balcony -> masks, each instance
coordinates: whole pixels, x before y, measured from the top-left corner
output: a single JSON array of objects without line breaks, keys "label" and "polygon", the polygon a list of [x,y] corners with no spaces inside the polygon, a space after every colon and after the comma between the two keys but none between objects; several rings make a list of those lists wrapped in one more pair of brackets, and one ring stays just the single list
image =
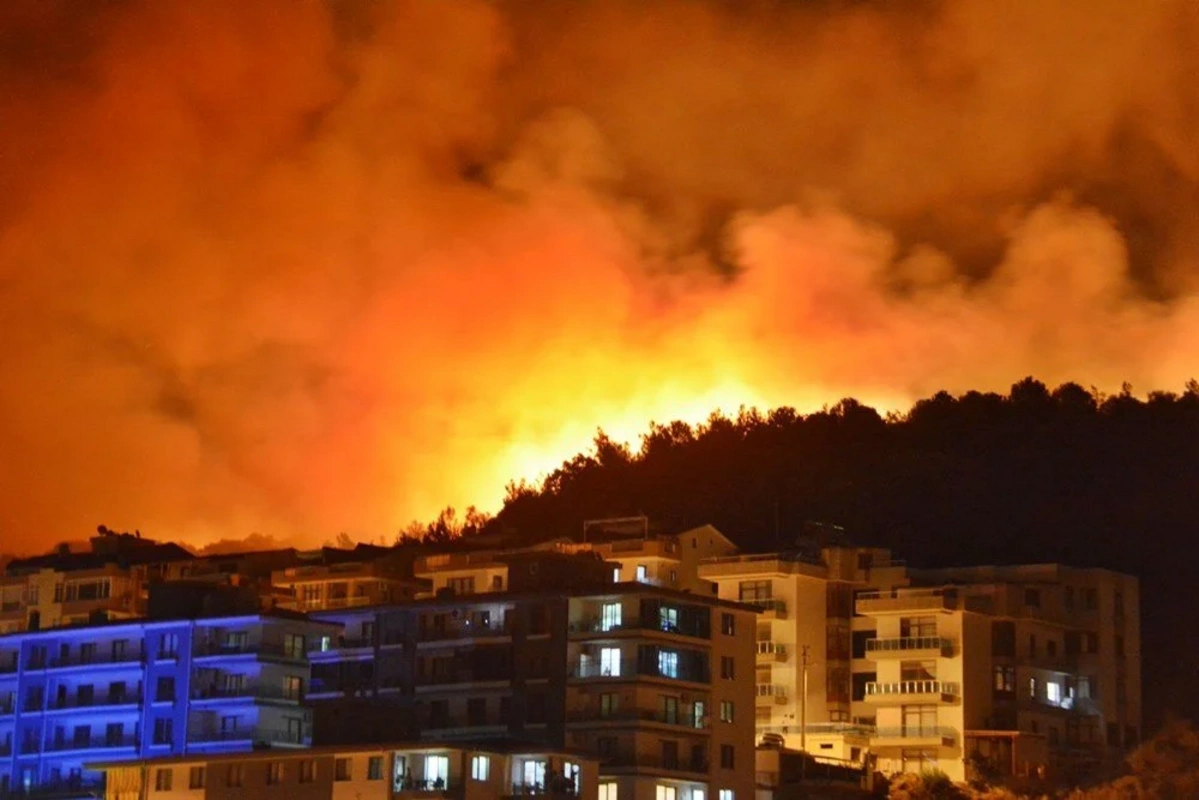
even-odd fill
[{"label": "balcony", "polygon": [[788,693],[786,685],[778,684],[760,683],[756,685],[756,696],[759,698],[773,698],[777,704],[785,704],[788,699]]},{"label": "balcony", "polygon": [[767,598],[765,599],[755,599],[741,601],[757,609],[759,614],[765,618],[772,619],[787,619],[787,608],[785,600],[779,599]]},{"label": "balcony", "polygon": [[226,643],[214,641],[200,641],[195,644],[193,651],[194,659],[204,659],[218,657],[243,656],[265,656],[286,660],[302,662],[306,660],[307,654],[303,649],[297,650],[287,650],[282,643],[259,642]]},{"label": "balcony", "polygon": [[268,700],[293,703],[300,703],[303,699],[303,692],[284,689],[278,686],[254,683],[242,686],[194,688],[191,693],[192,700],[199,701],[243,700]]},{"label": "balcony", "polygon": [[660,709],[615,709],[605,713],[595,708],[585,708],[567,711],[567,722],[574,724],[594,724],[646,722],[678,726],[682,728],[694,730],[705,730],[709,728],[709,718],[705,716],[697,718],[680,710],[674,713],[668,713]]},{"label": "balcony", "polygon": [[895,682],[870,682],[866,684],[865,701],[883,704],[919,702],[951,702],[960,698],[960,685],[956,682],[943,681],[931,679],[907,680]]},{"label": "balcony", "polygon": [[601,768],[604,772],[623,768],[668,770],[694,774],[707,775],[709,771],[709,763],[707,759],[693,759],[689,758],[665,759],[658,755],[638,754],[623,752],[607,754],[600,754]]},{"label": "balcony", "polygon": [[956,589],[949,588],[934,588],[930,589],[898,589],[887,592],[871,591],[859,593],[856,598],[856,612],[865,615],[917,611],[928,611],[951,610],[959,608],[961,600]]},{"label": "balcony", "polygon": [[58,752],[83,750],[132,748],[138,746],[138,740],[136,736],[128,735],[120,736],[100,736],[83,739],[77,738],[59,740],[48,743],[44,749],[48,752]]},{"label": "balcony", "polygon": [[24,798],[43,798],[47,800],[52,800],[56,798],[103,797],[105,789],[102,781],[67,780],[69,781],[47,782],[36,785],[24,790],[19,793],[13,792],[12,796]]},{"label": "balcony", "polygon": [[663,674],[657,664],[640,665],[635,659],[621,660],[618,666],[592,662],[585,664],[576,662],[570,674],[571,678],[592,678],[630,680],[647,679],[664,679],[684,681],[695,683],[709,683],[709,676],[706,669],[687,669],[682,665],[672,674]]},{"label": "balcony", "polygon": [[131,652],[116,654],[87,654],[79,653],[71,656],[49,658],[46,669],[62,669],[74,667],[87,667],[92,668],[108,666],[135,665],[140,665],[144,657],[139,649]]},{"label": "balcony", "polygon": [[897,748],[954,746],[958,738],[958,731],[952,727],[934,726],[910,726],[894,728],[878,728],[871,739],[872,746],[878,748],[893,747]]},{"label": "balcony", "polygon": [[141,687],[134,687],[121,695],[105,695],[81,698],[77,695],[73,697],[55,698],[50,700],[45,707],[45,711],[70,710],[88,709],[107,710],[122,706],[135,707],[141,704]]},{"label": "balcony", "polygon": [[953,641],[947,638],[936,636],[914,636],[916,637],[873,638],[866,641],[866,656],[875,660],[902,657],[908,658],[925,657],[950,657],[953,651]]},{"label": "balcony", "polygon": [[757,641],[757,660],[760,662],[774,662],[781,663],[786,661],[788,656],[786,648],[783,644],[770,641]]},{"label": "balcony", "polygon": [[203,744],[236,741],[251,741],[257,744],[304,747],[310,743],[311,730],[301,731],[245,727],[229,730],[190,731],[186,739],[190,743]]},{"label": "balcony", "polygon": [[511,635],[511,627],[506,619],[486,624],[472,624],[468,622],[459,625],[440,628],[432,627],[419,629],[417,636],[417,641],[422,644],[439,641],[484,638],[496,638],[507,637]]}]

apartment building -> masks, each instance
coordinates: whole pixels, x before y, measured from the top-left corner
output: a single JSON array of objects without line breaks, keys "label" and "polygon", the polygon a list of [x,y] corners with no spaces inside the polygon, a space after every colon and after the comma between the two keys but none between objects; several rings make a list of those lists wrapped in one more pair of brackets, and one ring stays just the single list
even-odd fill
[{"label": "apartment building", "polygon": [[789,552],[709,558],[698,567],[700,577],[717,583],[720,597],[751,605],[759,610],[756,632],[755,716],[758,733],[789,747],[843,760],[862,761],[868,752],[873,710],[860,704],[866,695],[864,681],[855,675],[854,654],[870,634],[866,621],[854,618],[853,593],[869,586],[899,586],[907,584],[905,568],[886,549],[830,546]]},{"label": "apartment building", "polygon": [[270,584],[279,594],[278,607],[307,613],[314,611],[397,603],[409,601],[428,588],[427,582],[405,576],[402,570],[381,560],[299,565],[275,571],[271,575]]},{"label": "apartment building", "polygon": [[98,621],[136,618],[146,613],[149,582],[163,575],[172,563],[192,559],[191,553],[175,544],[163,544],[133,535],[103,530],[90,540],[88,552],[73,552],[65,544],[47,555],[10,560],[0,581],[0,634]]},{"label": "apartment building", "polygon": [[609,532],[599,528],[591,530],[578,548],[592,550],[605,560],[616,564],[615,581],[633,581],[698,593],[715,594],[715,587],[711,582],[700,577],[699,565],[707,559],[731,556],[737,552],[737,546],[710,524],[676,534],[652,533],[647,528],[639,534],[624,532]]},{"label": "apartment building", "polygon": [[110,800],[217,800],[247,796],[293,800],[390,800],[395,797],[439,796],[473,800],[498,800],[523,796],[566,799],[598,800],[600,791],[596,759],[583,754],[542,748],[505,748],[408,743],[227,754],[198,754],[134,762],[99,762],[88,766],[107,775],[105,796]]},{"label": "apartment building", "polygon": [[228,752],[266,746],[299,747],[311,742],[311,712],[301,705],[308,674],[307,643],[335,631],[336,627],[293,615],[253,615],[199,620],[146,620],[23,632],[0,637],[0,792],[85,794],[94,789],[99,776],[85,766],[90,761],[119,761],[180,754]]},{"label": "apartment building", "polygon": [[877,636],[866,644],[877,671],[867,675],[867,701],[877,708],[877,733],[872,745],[884,770],[934,763],[959,780],[979,771],[986,775],[1041,775],[1064,780],[1086,775],[1103,762],[1118,762],[1124,752],[1139,742],[1141,730],[1139,588],[1136,578],[1105,570],[1072,568],[1050,564],[912,572],[926,586],[858,596],[858,612],[875,620]]},{"label": "apartment building", "polygon": [[[323,612],[314,616],[344,626],[344,640],[323,642],[310,655],[313,665],[312,697],[319,730],[344,741],[368,740],[402,725],[425,740],[523,742],[589,753],[599,759],[603,800],[735,800],[753,793],[753,686],[744,678],[753,661],[754,609],[739,604],[647,584],[612,584],[612,565],[592,555],[570,556],[580,571],[573,574],[557,553],[522,553],[506,562],[505,591],[472,592],[429,575],[440,591],[411,605]],[[493,585],[495,562],[478,559],[475,585]],[[443,564],[452,575],[472,564],[451,558]]]}]

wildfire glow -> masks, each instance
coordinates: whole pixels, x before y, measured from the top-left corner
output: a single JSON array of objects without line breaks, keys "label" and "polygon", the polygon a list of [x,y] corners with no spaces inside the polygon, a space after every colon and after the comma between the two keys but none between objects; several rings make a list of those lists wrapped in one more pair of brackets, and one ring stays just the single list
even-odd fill
[{"label": "wildfire glow", "polygon": [[807,412],[849,396],[887,411],[935,391],[1003,390],[1026,375],[1113,389],[1180,389],[1199,363],[1199,239],[1196,235],[1198,20],[1192,1],[998,4],[985,0],[935,4],[763,4],[689,0],[564,4],[556,0],[279,4],[249,3],[0,4],[0,41],[21,42],[0,65],[0,469],[2,545],[27,550],[107,524],[198,541],[259,532],[316,542],[340,530],[375,539],[450,505],[495,510],[509,480],[535,479],[589,446],[598,428],[635,448],[651,421],[704,421],[713,410],[788,405]]}]

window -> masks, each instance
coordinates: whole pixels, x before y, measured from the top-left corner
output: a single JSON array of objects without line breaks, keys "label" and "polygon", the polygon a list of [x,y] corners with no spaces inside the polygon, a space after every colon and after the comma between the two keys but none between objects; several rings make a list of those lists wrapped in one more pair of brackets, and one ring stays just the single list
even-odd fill
[{"label": "window", "polygon": [[917,637],[929,637],[937,635],[936,620],[935,616],[923,616],[917,617],[900,618],[900,634],[902,638]]},{"label": "window", "polygon": [[692,721],[693,727],[698,728],[706,727],[705,719],[707,711],[706,706],[706,702],[702,700],[695,700],[692,705]]},{"label": "window", "polygon": [[733,745],[723,743],[720,747],[720,760],[722,769],[734,769],[734,759],[735,753]]},{"label": "window", "polygon": [[580,786],[580,776],[581,770],[580,766],[577,762],[565,761],[563,765],[563,776],[568,783],[570,788],[577,792]]},{"label": "window", "polygon": [[734,721],[734,706],[732,701],[728,700],[722,700],[720,704],[720,719],[722,722],[731,723]]},{"label": "window", "polygon": [[692,789],[691,796],[691,800],[704,800],[706,795],[704,789],[700,788]]},{"label": "window", "polygon": [[121,661],[125,658],[127,650],[127,640],[114,640],[111,644],[111,655],[113,661]]},{"label": "window", "polygon": [[471,760],[471,778],[476,781],[486,781],[489,779],[490,765],[490,757],[483,755],[474,755]]},{"label": "window", "polygon": [[609,631],[620,628],[622,622],[622,610],[621,603],[604,603],[601,612],[601,631]]},{"label": "window", "polygon": [[243,786],[244,776],[243,765],[239,764],[230,764],[226,771],[226,787],[239,788]]},{"label": "window", "polygon": [[677,581],[677,571],[673,569],[669,571],[669,579],[671,586],[676,585]]},{"label": "window", "polygon": [[1083,590],[1084,604],[1086,610],[1096,610],[1098,607],[1098,593],[1097,589],[1091,588],[1087,588]]},{"label": "window", "polygon": [[605,717],[612,716],[619,708],[619,695],[614,693],[604,693],[600,695],[600,716]]},{"label": "window", "polygon": [[283,682],[283,693],[285,699],[298,701],[302,699],[303,689],[303,679],[297,676],[285,676]]},{"label": "window", "polygon": [[673,740],[660,740],[661,758],[661,764],[664,768],[671,769],[677,768],[679,763],[679,751],[678,742]]},{"label": "window", "polygon": [[361,633],[361,639],[368,644],[374,644],[375,636],[375,622],[363,622],[360,627]]},{"label": "window", "polygon": [[1064,589],[1064,604],[1067,609],[1073,609],[1075,605],[1075,591],[1073,586],[1066,586]]},{"label": "window", "polygon": [[475,583],[473,577],[460,577],[458,578],[451,578],[447,580],[447,587],[453,594],[473,594],[475,590]]},{"label": "window", "polygon": [[721,617],[721,632],[725,635],[735,635],[736,630],[735,621],[735,617],[732,613],[722,612]]},{"label": "window", "polygon": [[159,652],[159,658],[175,658],[178,650],[178,635],[173,633],[166,633],[161,638]]},{"label": "window", "polygon": [[668,785],[658,784],[656,787],[656,793],[655,800],[677,800],[677,787]]},{"label": "window", "polygon": [[277,785],[282,783],[284,778],[284,766],[282,761],[272,761],[267,763],[266,782],[269,785]]},{"label": "window", "polygon": [[636,565],[636,580],[639,582],[646,582],[648,578],[647,565]]},{"label": "window", "polygon": [[618,566],[613,568],[613,582],[617,583],[621,582],[621,567]]},{"label": "window", "polygon": [[853,672],[851,679],[851,700],[855,702],[864,701],[865,697],[867,684],[877,681],[877,672]]},{"label": "window", "polygon": [[994,669],[994,691],[1001,693],[1015,693],[1016,672],[1014,667],[1010,666],[996,666]]},{"label": "window", "polygon": [[305,759],[300,761],[299,766],[299,783],[311,783],[315,781],[315,759]]},{"label": "window", "polygon": [[487,703],[486,698],[469,698],[467,701],[467,722],[471,725],[482,725],[486,724],[486,711]]},{"label": "window", "polygon": [[616,647],[603,647],[600,652],[600,674],[603,676],[617,677],[621,675],[621,656],[620,649]]},{"label": "window", "polygon": [[1062,688],[1061,684],[1053,681],[1046,682],[1046,695],[1048,702],[1056,705],[1060,705],[1062,698]]},{"label": "window", "polygon": [[203,789],[205,786],[205,767],[201,766],[192,766],[189,770],[189,789]]},{"label": "window", "polygon": [[867,641],[876,637],[876,631],[860,630],[858,631],[853,631],[851,635],[851,658],[856,659],[861,659],[866,657],[867,647]]},{"label": "window", "polygon": [[733,657],[729,656],[721,656],[721,678],[724,679],[731,680],[735,679],[735,662]]},{"label": "window", "polygon": [[1114,612],[1116,617],[1120,618],[1124,616],[1124,596],[1122,592],[1117,590],[1114,595]]},{"label": "window", "polygon": [[659,674],[664,677],[674,678],[678,678],[678,652],[667,650],[661,650],[658,654],[658,660]]},{"label": "window", "polygon": [[306,658],[306,645],[305,636],[298,634],[291,634],[289,633],[284,635],[284,653],[285,657],[297,660],[302,660]]},{"label": "window", "polygon": [[734,794],[733,790],[727,789],[720,789],[718,796],[718,800],[734,800]]},{"label": "window", "polygon": [[448,756],[444,755],[426,755],[424,762],[424,778],[432,787],[448,788]]},{"label": "window", "polygon": [[910,705],[902,707],[903,731],[904,735],[913,736],[919,736],[935,734],[937,726],[937,705]]},{"label": "window", "polygon": [[672,607],[664,606],[659,608],[659,626],[662,631],[673,632],[678,630],[678,609]]},{"label": "window", "polygon": [[172,731],[174,721],[170,718],[158,718],[154,720],[153,736],[152,743],[158,745],[171,744],[173,740]]},{"label": "window", "polygon": [[679,698],[674,696],[666,695],[660,696],[660,707],[661,721],[671,724],[678,724],[679,720]]},{"label": "window", "polygon": [[606,782],[598,784],[598,795],[597,800],[618,800],[618,792],[617,790],[618,784],[614,782]]},{"label": "window", "polygon": [[1029,678],[1028,687],[1029,697],[1035,699],[1037,696],[1037,680],[1034,676]]},{"label": "window", "polygon": [[772,583],[770,579],[765,580],[747,581],[739,581],[738,590],[738,601],[751,603],[755,601],[768,600],[772,598]]},{"label": "window", "polygon": [[171,791],[173,779],[173,770],[169,768],[158,768],[155,772],[155,791]]},{"label": "window", "polygon": [[1024,605],[1031,607],[1040,607],[1040,593],[1039,589],[1027,588],[1024,591]]},{"label": "window", "polygon": [[383,776],[383,756],[371,756],[368,761],[367,779],[373,781],[382,780]]},{"label": "window", "polygon": [[900,677],[902,681],[911,681],[934,680],[937,678],[936,672],[937,662],[933,660],[926,661],[901,661],[901,673]]},{"label": "window", "polygon": [[335,758],[334,780],[338,782],[342,782],[351,780],[352,773],[351,766],[351,759],[347,757]]},{"label": "window", "polygon": [[544,787],[546,771],[546,763],[540,760],[528,759],[523,762],[522,774],[524,785],[533,787]]}]

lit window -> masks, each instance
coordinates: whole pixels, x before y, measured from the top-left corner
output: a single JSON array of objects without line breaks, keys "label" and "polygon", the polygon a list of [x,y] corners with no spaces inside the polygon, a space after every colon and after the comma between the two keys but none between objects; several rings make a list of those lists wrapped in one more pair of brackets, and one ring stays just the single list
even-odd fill
[{"label": "lit window", "polygon": [[572,794],[577,794],[580,785],[581,775],[581,769],[578,763],[565,760],[563,770],[563,775],[568,784]]},{"label": "lit window", "polygon": [[647,566],[645,565],[637,565],[636,570],[636,580],[639,582],[646,582],[648,577]]},{"label": "lit window", "polygon": [[692,789],[691,796],[691,800],[705,800],[706,794],[704,789],[700,788]]},{"label": "lit window", "polygon": [[719,800],[734,800],[734,794],[733,790],[727,789],[721,789],[719,792]]},{"label": "lit window", "polygon": [[1047,698],[1050,703],[1060,704],[1062,699],[1062,685],[1056,682],[1046,682],[1046,688]]},{"label": "lit window", "polygon": [[732,701],[726,700],[722,700],[720,704],[720,719],[722,722],[731,723],[734,721],[734,706]]},{"label": "lit window", "polygon": [[618,800],[618,785],[614,782],[605,782],[598,785],[598,795],[597,800]]},{"label": "lit window", "polygon": [[664,677],[674,678],[678,678],[678,652],[664,650],[659,652],[658,657],[659,674]]},{"label": "lit window", "polygon": [[678,609],[671,607],[661,607],[659,610],[659,621],[661,630],[671,632],[678,630]]},{"label": "lit window", "polygon": [[606,647],[601,649],[600,656],[600,674],[603,676],[617,677],[621,675],[621,666],[620,649],[615,647]]},{"label": "lit window", "polygon": [[544,790],[546,771],[546,763],[543,761],[530,759],[523,762],[523,780],[526,787],[536,787]]},{"label": "lit window", "polygon": [[659,784],[656,787],[656,796],[655,800],[677,800],[677,788],[674,786]]},{"label": "lit window", "polygon": [[448,788],[448,756],[444,755],[429,755],[425,757],[424,779],[435,788]]},{"label": "lit window", "polygon": [[1035,677],[1030,677],[1028,685],[1029,695],[1032,698],[1036,698],[1037,692],[1037,681]]},{"label": "lit window", "polygon": [[621,580],[621,567],[618,566],[613,569],[613,582],[618,584]]},{"label": "lit window", "polygon": [[483,755],[474,755],[471,761],[471,776],[473,780],[480,781],[486,781],[489,779],[490,757]]},{"label": "lit window", "polygon": [[601,626],[601,631],[610,631],[620,627],[622,623],[622,611],[620,603],[606,603],[602,605]]}]

